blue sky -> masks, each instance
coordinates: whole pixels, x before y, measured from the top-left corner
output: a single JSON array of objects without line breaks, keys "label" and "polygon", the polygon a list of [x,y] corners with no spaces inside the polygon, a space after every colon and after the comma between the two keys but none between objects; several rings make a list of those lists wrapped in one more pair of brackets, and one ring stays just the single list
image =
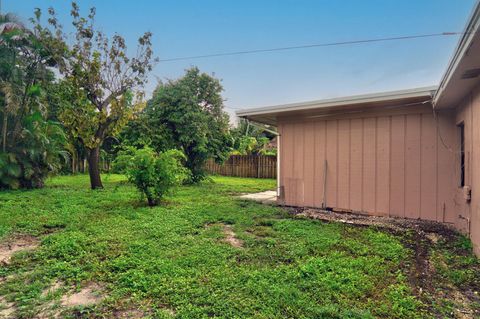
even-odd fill
[{"label": "blue sky", "polygon": [[[153,32],[154,52],[160,59],[223,52],[374,38],[455,31],[462,32],[475,0],[246,0],[238,1],[216,0],[139,0],[135,1],[109,0],[80,0],[79,3],[84,12],[91,6],[97,7],[97,24],[107,33],[117,32],[126,37],[127,43],[133,46],[139,35],[146,31]],[[288,51],[160,63],[156,67],[146,91],[151,92],[155,86],[157,77],[162,79],[180,77],[185,69],[193,65],[222,79],[225,91],[226,105],[231,113],[236,109],[304,101],[349,95],[410,88],[438,84],[458,40],[458,36],[448,37],[416,39],[403,41],[293,50]],[[69,1],[37,0],[2,0],[2,11],[15,13],[25,20],[31,16],[35,7],[46,8],[55,7],[64,26],[69,23]]]}]

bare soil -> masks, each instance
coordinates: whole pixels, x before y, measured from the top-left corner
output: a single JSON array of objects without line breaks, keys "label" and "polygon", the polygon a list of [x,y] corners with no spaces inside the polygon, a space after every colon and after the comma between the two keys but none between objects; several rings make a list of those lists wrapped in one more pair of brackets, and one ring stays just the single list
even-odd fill
[{"label": "bare soil", "polygon": [[63,287],[63,284],[59,281],[55,281],[52,285],[43,291],[41,295],[42,297],[46,297],[49,295],[54,293],[58,290]]},{"label": "bare soil", "polygon": [[83,288],[78,292],[62,297],[61,304],[62,306],[67,307],[84,306],[88,306],[96,304],[100,302],[104,298],[101,294],[102,288],[98,284],[92,283],[87,286]]},{"label": "bare soil", "polygon": [[296,208],[290,210],[291,213],[300,216],[305,216],[310,218],[323,220],[326,221],[333,221],[362,226],[377,226],[395,231],[416,230],[426,235],[435,236],[438,240],[438,236],[455,234],[457,232],[452,228],[447,225],[431,221],[410,219],[396,218],[377,216],[364,215],[351,213],[330,211],[311,209],[306,209]]},{"label": "bare soil", "polygon": [[17,252],[24,251],[33,250],[39,246],[39,240],[33,236],[19,235],[11,238],[5,242],[0,244],[0,264],[8,265],[11,261],[12,256]]},{"label": "bare soil", "polygon": [[222,229],[224,236],[224,237],[223,241],[231,245],[232,247],[241,248],[243,247],[243,241],[237,238],[232,226],[233,225],[222,223],[209,223],[205,224],[205,226],[206,230],[207,229],[214,226],[220,226]]},{"label": "bare soil", "polygon": [[142,311],[137,309],[130,309],[126,310],[120,310],[114,311],[113,316],[114,314],[114,318],[127,319],[137,319],[144,318],[146,314]]},{"label": "bare soil", "polygon": [[0,317],[1,319],[14,318],[13,315],[16,309],[14,303],[10,302],[8,302],[5,298],[0,296]]},{"label": "bare soil", "polygon": [[54,301],[50,301],[42,306],[38,311],[36,317],[35,315],[35,319],[56,319],[61,318],[61,313],[63,309],[59,307],[58,306]]},{"label": "bare soil", "polygon": [[232,246],[238,248],[242,248],[243,246],[243,241],[242,241],[236,237],[236,235],[231,225],[223,225],[223,230],[225,237],[225,242],[229,243]]}]

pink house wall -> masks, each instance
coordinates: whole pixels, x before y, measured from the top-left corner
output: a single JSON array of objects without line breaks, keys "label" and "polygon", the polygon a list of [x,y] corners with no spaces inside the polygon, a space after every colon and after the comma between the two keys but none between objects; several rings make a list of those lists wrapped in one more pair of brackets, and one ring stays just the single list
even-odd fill
[{"label": "pink house wall", "polygon": [[[458,143],[454,111],[439,114],[436,121],[433,115],[432,105],[423,105],[364,112],[360,113],[311,118],[304,116],[278,118],[278,127],[280,135],[280,186],[282,190],[282,199],[286,205],[314,207],[322,207],[323,204],[334,209],[361,212],[372,215],[393,216],[425,219],[454,224],[463,227],[458,216],[461,209],[456,203],[459,183],[458,155],[450,149],[457,149]],[[325,161],[327,162],[326,179],[326,189],[324,190]],[[475,193],[476,198],[475,203],[479,203],[480,193]],[[478,146],[480,144],[480,133],[477,129]],[[476,171],[480,183],[480,166]],[[476,114],[480,120],[480,108]],[[480,223],[477,217],[476,223]]]},{"label": "pink house wall", "polygon": [[460,227],[470,234],[471,239],[474,245],[475,252],[480,256],[480,157],[480,85],[464,98],[463,102],[456,108],[456,113],[455,124],[459,124],[463,122],[465,135],[465,184],[471,188],[471,201],[467,203],[464,199],[464,193],[462,189],[458,188],[456,190],[455,199],[457,203],[457,212],[459,216],[459,221]]}]

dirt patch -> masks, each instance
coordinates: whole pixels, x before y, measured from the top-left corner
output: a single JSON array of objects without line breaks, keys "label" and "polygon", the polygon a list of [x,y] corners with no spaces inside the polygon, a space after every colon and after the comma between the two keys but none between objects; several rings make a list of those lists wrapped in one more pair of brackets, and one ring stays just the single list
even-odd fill
[{"label": "dirt patch", "polygon": [[13,315],[15,312],[16,311],[15,304],[11,302],[8,302],[5,298],[0,296],[0,318],[6,318],[4,319],[10,318],[14,318]]},{"label": "dirt patch", "polygon": [[224,235],[224,237],[223,241],[229,244],[234,247],[238,248],[242,248],[243,246],[243,241],[237,238],[232,226],[232,225],[224,223],[208,223],[204,226],[206,230],[212,227],[221,227]]},{"label": "dirt patch", "polygon": [[243,246],[243,241],[237,238],[235,233],[231,225],[223,225],[223,232],[225,236],[225,242],[226,242],[232,246],[238,248],[242,248]]},{"label": "dirt patch", "polygon": [[418,232],[414,232],[411,239],[402,239],[404,245],[412,249],[414,253],[414,262],[408,270],[407,272],[410,285],[417,296],[422,296],[423,293],[434,293],[434,288],[432,285],[432,266],[429,260],[429,245],[430,243],[425,236]]},{"label": "dirt patch", "polygon": [[63,287],[63,284],[59,281],[55,281],[51,286],[44,290],[42,292],[41,296],[43,297],[47,297],[47,296],[52,294]]},{"label": "dirt patch", "polygon": [[61,318],[61,316],[62,308],[58,307],[58,305],[53,301],[51,301],[41,306],[43,307],[38,309],[37,316],[36,314],[35,319],[56,319]]},{"label": "dirt patch", "polygon": [[146,316],[145,312],[137,309],[130,309],[126,310],[120,310],[114,311],[113,316],[114,314],[114,318],[127,319],[138,319],[143,318]]},{"label": "dirt patch", "polygon": [[436,244],[444,238],[439,234],[433,233],[428,233],[424,235],[426,236],[425,237],[429,239],[433,244]]},{"label": "dirt patch", "polygon": [[[453,313],[449,314],[456,318],[480,318],[480,308],[475,305],[480,305],[479,288],[475,281],[464,283],[459,286],[451,283],[436,270],[435,263],[450,271],[459,270],[459,266],[447,265],[444,260],[434,260],[433,252],[446,249],[455,255],[466,256],[472,253],[464,249],[453,248],[460,235],[456,230],[447,225],[430,221],[363,215],[359,214],[309,209],[302,209],[296,208],[289,211],[293,215],[311,218],[329,222],[339,222],[361,227],[368,226],[377,227],[398,237],[404,246],[408,248],[413,252],[412,259],[403,261],[400,266],[406,274],[410,285],[416,297],[424,303],[428,312],[437,317],[444,317],[444,314],[439,313],[438,304],[447,303],[453,306]],[[480,262],[475,267],[480,275]]]},{"label": "dirt patch", "polygon": [[428,233],[431,240],[438,240],[443,236],[452,237],[457,231],[447,225],[436,222],[423,220],[411,219],[395,218],[380,216],[373,216],[350,213],[329,211],[310,209],[302,209],[298,208],[290,210],[291,214],[327,221],[331,221],[362,226],[374,226],[389,229],[395,231],[415,230],[421,232],[424,237]]},{"label": "dirt patch", "polygon": [[454,287],[452,287],[451,294],[452,297],[455,301],[456,305],[459,305],[458,309],[454,309],[456,310],[456,317],[459,318],[465,319],[474,318],[478,318],[479,313],[475,314],[475,310],[474,310],[469,307],[470,301],[464,294]]},{"label": "dirt patch", "polygon": [[78,292],[65,296],[61,300],[61,305],[65,307],[86,306],[93,305],[98,303],[103,300],[103,296],[101,295],[102,287],[97,284],[92,283],[87,286],[83,288]]},{"label": "dirt patch", "polygon": [[0,264],[6,265],[10,263],[12,257],[16,252],[32,250],[39,246],[39,240],[32,236],[15,236],[7,241],[0,244]]}]

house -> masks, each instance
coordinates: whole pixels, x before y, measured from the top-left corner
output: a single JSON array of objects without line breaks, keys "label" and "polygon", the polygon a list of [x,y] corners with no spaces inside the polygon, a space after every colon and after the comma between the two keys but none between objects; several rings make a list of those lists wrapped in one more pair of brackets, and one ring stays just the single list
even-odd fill
[{"label": "house", "polygon": [[480,254],[480,16],[480,6],[478,2],[439,86],[356,96],[243,110],[236,112],[238,116],[260,123],[276,126],[279,133],[278,186],[277,193],[279,201],[287,205],[326,208],[376,215],[431,220],[450,224],[471,237],[476,254]]}]

